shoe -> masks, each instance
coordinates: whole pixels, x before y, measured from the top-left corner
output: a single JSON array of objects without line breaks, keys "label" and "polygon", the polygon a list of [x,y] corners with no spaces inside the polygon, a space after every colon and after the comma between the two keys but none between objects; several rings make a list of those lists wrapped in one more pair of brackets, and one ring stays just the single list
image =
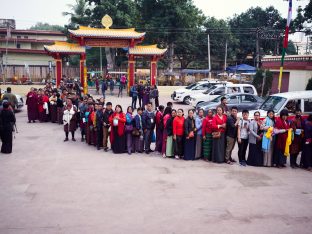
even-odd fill
[{"label": "shoe", "polygon": [[108,148],[104,148],[104,151],[107,152],[108,152]]},{"label": "shoe", "polygon": [[100,147],[97,147],[97,150],[100,150]]},{"label": "shoe", "polygon": [[239,162],[239,165],[242,166],[243,166],[243,162]]},{"label": "shoe", "polygon": [[77,140],[75,138],[71,138],[73,139],[71,140],[75,142]]},{"label": "shoe", "polygon": [[33,123],[35,123],[35,120],[33,120]]},{"label": "shoe", "polygon": [[145,151],[146,154],[150,154],[150,151]]},{"label": "shoe", "polygon": [[247,165],[246,161],[244,161],[242,162],[243,166],[245,166],[246,168]]},{"label": "shoe", "polygon": [[296,169],[296,166],[295,165],[291,165],[292,170],[293,169]]},{"label": "shoe", "polygon": [[153,150],[149,150],[150,153],[155,152]]},{"label": "shoe", "polygon": [[236,163],[237,161],[233,159],[230,159],[231,162]]},{"label": "shoe", "polygon": [[180,157],[176,155],[175,158],[176,159],[180,159]]},{"label": "shoe", "polygon": [[128,152],[128,155],[130,155],[132,154]]},{"label": "shoe", "polygon": [[84,138],[81,138],[81,142],[84,142]]},{"label": "shoe", "polygon": [[162,157],[165,158],[166,158],[166,154],[163,154]]},{"label": "shoe", "polygon": [[232,165],[233,165],[233,164],[230,160],[226,162],[227,164]]},{"label": "shoe", "polygon": [[30,119],[28,122],[29,123],[31,123]]},{"label": "shoe", "polygon": [[65,142],[69,140],[68,138],[65,138],[64,141]]}]

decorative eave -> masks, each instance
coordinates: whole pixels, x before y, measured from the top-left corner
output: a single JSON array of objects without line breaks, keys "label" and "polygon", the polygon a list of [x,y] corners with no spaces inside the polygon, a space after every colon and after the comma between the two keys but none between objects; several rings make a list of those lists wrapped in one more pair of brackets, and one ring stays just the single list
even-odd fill
[{"label": "decorative eave", "polygon": [[81,37],[99,38],[112,39],[140,39],[144,37],[145,35],[145,31],[144,33],[140,33],[135,31],[135,28],[123,29],[119,29],[99,28],[93,28],[82,26],[80,26],[79,29],[75,30],[68,30],[72,35],[72,36],[80,38]]},{"label": "decorative eave", "polygon": [[85,53],[85,47],[79,45],[74,43],[70,43],[61,41],[55,41],[55,44],[53,45],[45,45],[44,48],[48,53],[58,53],[75,54],[80,54]]},{"label": "decorative eave", "polygon": [[129,55],[144,56],[160,56],[164,55],[167,51],[167,49],[162,49],[158,48],[156,44],[154,45],[150,45],[136,46],[132,48],[129,48]]}]

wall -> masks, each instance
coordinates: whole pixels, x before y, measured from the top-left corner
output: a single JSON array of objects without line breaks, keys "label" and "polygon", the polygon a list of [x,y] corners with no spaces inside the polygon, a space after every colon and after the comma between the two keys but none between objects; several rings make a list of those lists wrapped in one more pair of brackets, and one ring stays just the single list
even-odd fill
[{"label": "wall", "polygon": [[312,71],[304,70],[306,71],[298,70],[292,70],[290,73],[289,90],[290,91],[300,91],[305,90],[307,84],[309,79],[312,78]]},{"label": "wall", "polygon": [[[8,65],[25,65],[25,63],[28,65],[43,65],[48,66],[49,63],[47,62],[52,61],[53,61],[53,58],[50,56],[43,54],[32,54],[14,53],[10,52],[8,55]],[[4,65],[6,61],[6,56],[4,53],[3,57]]]}]

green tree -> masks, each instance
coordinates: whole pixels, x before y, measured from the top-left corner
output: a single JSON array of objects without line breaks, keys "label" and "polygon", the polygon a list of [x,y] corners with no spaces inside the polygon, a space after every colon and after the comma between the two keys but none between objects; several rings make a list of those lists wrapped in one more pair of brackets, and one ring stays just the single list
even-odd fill
[{"label": "green tree", "polygon": [[[271,72],[272,71],[259,69],[257,71],[252,83],[255,87],[259,95],[266,96],[268,96],[267,95],[271,89],[273,80],[273,73]],[[264,72],[265,74],[265,79],[264,76]],[[263,94],[262,91],[262,87],[263,89]],[[264,83],[264,87],[263,85]]]},{"label": "green tree", "polygon": [[33,26],[32,26],[28,29],[33,30],[39,30],[56,31],[60,31],[64,32],[65,30],[65,28],[61,26],[57,25],[53,25],[46,23],[39,22],[37,23]]},{"label": "green tree", "polygon": [[306,90],[312,90],[312,79],[311,77],[308,81],[306,88]]},{"label": "green tree", "polygon": [[91,11],[88,2],[85,0],[75,0],[75,4],[70,4],[66,5],[70,8],[70,11],[64,12],[63,13],[62,12],[63,16],[70,16],[70,24],[66,26],[71,29],[79,27],[77,26],[79,25],[87,26],[91,23],[90,18]]}]

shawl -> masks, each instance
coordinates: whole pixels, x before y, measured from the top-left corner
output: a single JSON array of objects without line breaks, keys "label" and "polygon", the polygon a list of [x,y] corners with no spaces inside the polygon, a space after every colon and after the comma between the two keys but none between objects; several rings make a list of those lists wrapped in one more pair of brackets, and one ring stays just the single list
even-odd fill
[{"label": "shawl", "polygon": [[[118,127],[117,131],[117,135],[119,136],[122,136],[124,134],[126,118],[125,114],[121,112],[120,114],[119,112],[119,119],[117,129]],[[114,126],[113,123],[114,118],[118,115],[115,111],[109,118],[110,125],[113,126]],[[113,144],[114,138],[114,133],[113,128],[110,133],[111,144],[112,142]]]},{"label": "shawl", "polygon": [[289,151],[291,143],[292,143],[292,130],[290,129],[288,129],[288,133],[286,141],[285,149],[284,154],[286,157],[289,157],[290,155]]},{"label": "shawl", "polygon": [[63,119],[63,124],[65,125],[70,123],[70,121],[75,114],[74,106],[73,104],[70,110],[66,109],[64,110]]},{"label": "shawl", "polygon": [[263,136],[262,143],[262,147],[263,151],[268,152],[270,149],[270,144],[272,141],[273,128],[272,123],[273,121],[268,117],[266,117],[265,124],[265,126],[270,126],[268,130],[267,130]]}]

